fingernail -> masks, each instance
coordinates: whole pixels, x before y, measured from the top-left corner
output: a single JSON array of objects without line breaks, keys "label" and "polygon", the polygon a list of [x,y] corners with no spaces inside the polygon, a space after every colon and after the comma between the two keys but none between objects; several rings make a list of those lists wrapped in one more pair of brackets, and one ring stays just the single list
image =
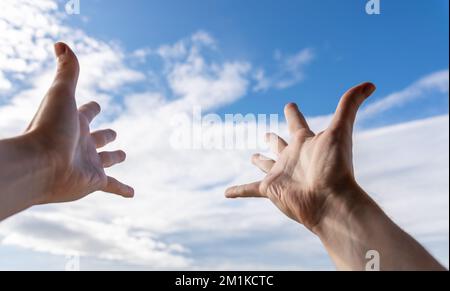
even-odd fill
[{"label": "fingernail", "polygon": [[113,141],[117,139],[117,133],[115,131],[111,130],[110,133],[110,137],[109,138]]},{"label": "fingernail", "polygon": [[369,95],[373,93],[376,89],[375,85],[371,83],[369,83],[363,88],[363,92],[365,95]]},{"label": "fingernail", "polygon": [[59,57],[67,52],[67,46],[63,43],[59,42],[54,45],[54,49],[55,51],[56,57]]},{"label": "fingernail", "polygon": [[125,186],[125,191],[126,189],[127,195],[126,194],[125,198],[133,198],[135,194],[134,188],[133,188],[129,186]]},{"label": "fingernail", "polygon": [[285,106],[287,107],[298,108],[298,105],[296,103],[292,102],[290,103],[289,103]]}]

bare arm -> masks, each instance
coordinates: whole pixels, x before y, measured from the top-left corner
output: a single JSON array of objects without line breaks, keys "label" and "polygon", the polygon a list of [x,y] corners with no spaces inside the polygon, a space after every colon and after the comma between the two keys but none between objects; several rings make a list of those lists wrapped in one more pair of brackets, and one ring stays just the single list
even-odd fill
[{"label": "bare arm", "polygon": [[288,143],[273,133],[267,135],[267,139],[277,157],[277,161],[258,155],[253,156],[252,162],[268,175],[262,181],[229,188],[226,192],[227,198],[259,197],[268,198],[287,216],[300,223],[319,236],[338,269],[343,270],[364,270],[367,261],[366,257],[367,251],[374,250],[380,254],[381,270],[443,270],[443,268],[423,247],[391,221],[369,196],[360,188],[355,179],[352,154],[352,141],[353,127],[358,109],[365,99],[374,92],[375,86],[370,83],[364,83],[349,90],[342,98],[329,128],[318,134],[313,133],[295,104],[286,105],[285,112],[292,140]]},{"label": "bare arm", "polygon": [[[419,243],[395,224],[359,186],[355,184],[334,194],[327,203],[334,208],[323,211],[321,222],[311,230],[318,235],[339,270],[365,270],[370,257],[366,257],[370,251],[376,251],[379,258],[380,270],[391,271],[445,270]],[[352,195],[355,200],[339,198]]]},{"label": "bare arm", "polygon": [[93,101],[77,109],[75,95],[79,71],[79,65],[76,56],[67,45],[58,42],[55,46],[55,52],[58,59],[58,66],[56,76],[36,115],[25,133],[21,136],[6,140],[0,140],[0,221],[14,214],[37,204],[64,202],[78,200],[95,191],[104,191],[126,197],[134,196],[134,190],[130,187],[105,174],[104,168],[110,167],[126,160],[124,151],[104,152],[97,152],[98,149],[113,141],[116,137],[116,133],[110,129],[94,132],[90,131],[90,123],[100,111],[100,106]]},{"label": "bare arm", "polygon": [[47,179],[53,175],[52,170],[46,158],[46,154],[30,133],[22,136],[10,139],[0,141],[0,220],[1,220],[27,208],[39,203],[44,193],[49,192],[50,181]]}]

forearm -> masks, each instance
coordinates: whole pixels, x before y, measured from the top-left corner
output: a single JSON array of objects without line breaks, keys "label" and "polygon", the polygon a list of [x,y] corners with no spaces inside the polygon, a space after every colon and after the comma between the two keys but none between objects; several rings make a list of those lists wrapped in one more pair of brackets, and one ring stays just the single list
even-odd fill
[{"label": "forearm", "polygon": [[49,179],[52,175],[50,166],[45,157],[45,153],[41,150],[33,138],[33,134],[27,134],[22,136],[10,139],[0,140],[0,185],[3,185],[0,189],[0,221],[12,215],[28,208],[36,204],[39,204],[41,199],[49,189]]},{"label": "forearm", "polygon": [[325,210],[322,222],[313,230],[320,238],[339,270],[365,270],[368,260],[365,255],[372,250],[377,251],[380,257],[380,270],[445,270],[424,248],[409,235],[397,226],[359,186],[355,185],[346,190],[346,193],[340,193],[332,196],[330,203],[334,207]]}]

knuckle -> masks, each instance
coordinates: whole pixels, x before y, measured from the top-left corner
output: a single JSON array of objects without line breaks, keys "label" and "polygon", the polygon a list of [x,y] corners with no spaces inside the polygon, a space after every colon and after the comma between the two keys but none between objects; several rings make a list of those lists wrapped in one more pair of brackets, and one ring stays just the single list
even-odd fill
[{"label": "knuckle", "polygon": [[301,129],[296,130],[294,134],[293,133],[293,138],[298,141],[303,141],[309,136],[310,132],[308,129],[303,128]]},{"label": "knuckle", "polygon": [[269,180],[265,179],[260,183],[259,188],[260,193],[265,194],[267,193],[270,186]]},{"label": "knuckle", "polygon": [[79,71],[80,69],[80,65],[78,60],[74,55],[73,57],[69,55],[70,56],[60,56],[58,59],[59,64],[59,68],[64,69],[72,69],[76,71]]},{"label": "knuckle", "polygon": [[63,57],[59,57],[59,69],[64,69],[69,68],[72,64],[71,60],[67,58]]},{"label": "knuckle", "polygon": [[109,141],[108,137],[104,136],[102,136],[101,140],[100,145],[106,145]]},{"label": "knuckle", "polygon": [[104,164],[110,164],[111,160],[111,157],[109,153],[103,152],[105,153],[101,153],[100,156],[101,156],[101,160],[102,160]]},{"label": "knuckle", "polygon": [[246,186],[238,186],[235,190],[235,192],[237,196],[241,196],[244,195],[246,188]]},{"label": "knuckle", "polygon": [[344,125],[340,125],[329,130],[327,135],[329,139],[333,142],[341,142],[349,137],[347,133],[348,132],[347,128],[348,127]]}]

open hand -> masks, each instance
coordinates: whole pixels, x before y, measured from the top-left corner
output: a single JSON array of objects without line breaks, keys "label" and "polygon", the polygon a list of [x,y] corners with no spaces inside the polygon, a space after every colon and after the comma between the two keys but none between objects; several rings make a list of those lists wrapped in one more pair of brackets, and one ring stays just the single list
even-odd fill
[{"label": "open hand", "polygon": [[[258,154],[253,156],[252,162],[268,175],[263,180],[258,182],[229,188],[226,192],[227,198],[261,197],[268,198],[284,213],[289,217],[303,224],[311,230],[319,224],[324,213],[335,207],[335,202],[344,199],[359,199],[343,193],[354,193],[354,191],[345,191],[356,185],[353,168],[352,155],[352,137],[353,127],[359,106],[375,91],[375,86],[370,83],[364,83],[349,90],[342,98],[329,128],[319,134],[314,134],[309,127],[304,117],[300,112],[295,104],[288,104],[285,109],[285,113],[291,137],[290,144],[275,134],[271,133],[267,135],[267,139],[272,149],[277,156],[277,162]],[[348,197],[335,197],[341,194]]]},{"label": "open hand", "polygon": [[47,193],[39,203],[67,202],[77,200],[95,191],[103,191],[120,195],[124,197],[133,197],[135,191],[130,187],[105,174],[104,169],[124,161],[126,157],[124,151],[104,152],[97,153],[97,150],[115,140],[117,134],[111,129],[103,130],[91,133],[89,125],[100,112],[100,106],[94,102],[86,104],[77,109],[75,98],[75,94],[79,72],[79,63],[73,51],[66,45],[58,42],[55,46],[55,53],[58,59],[58,66],[56,76],[52,85],[44,99],[37,113],[26,132],[28,136],[32,135],[34,140],[46,155],[52,174],[47,180]]}]

